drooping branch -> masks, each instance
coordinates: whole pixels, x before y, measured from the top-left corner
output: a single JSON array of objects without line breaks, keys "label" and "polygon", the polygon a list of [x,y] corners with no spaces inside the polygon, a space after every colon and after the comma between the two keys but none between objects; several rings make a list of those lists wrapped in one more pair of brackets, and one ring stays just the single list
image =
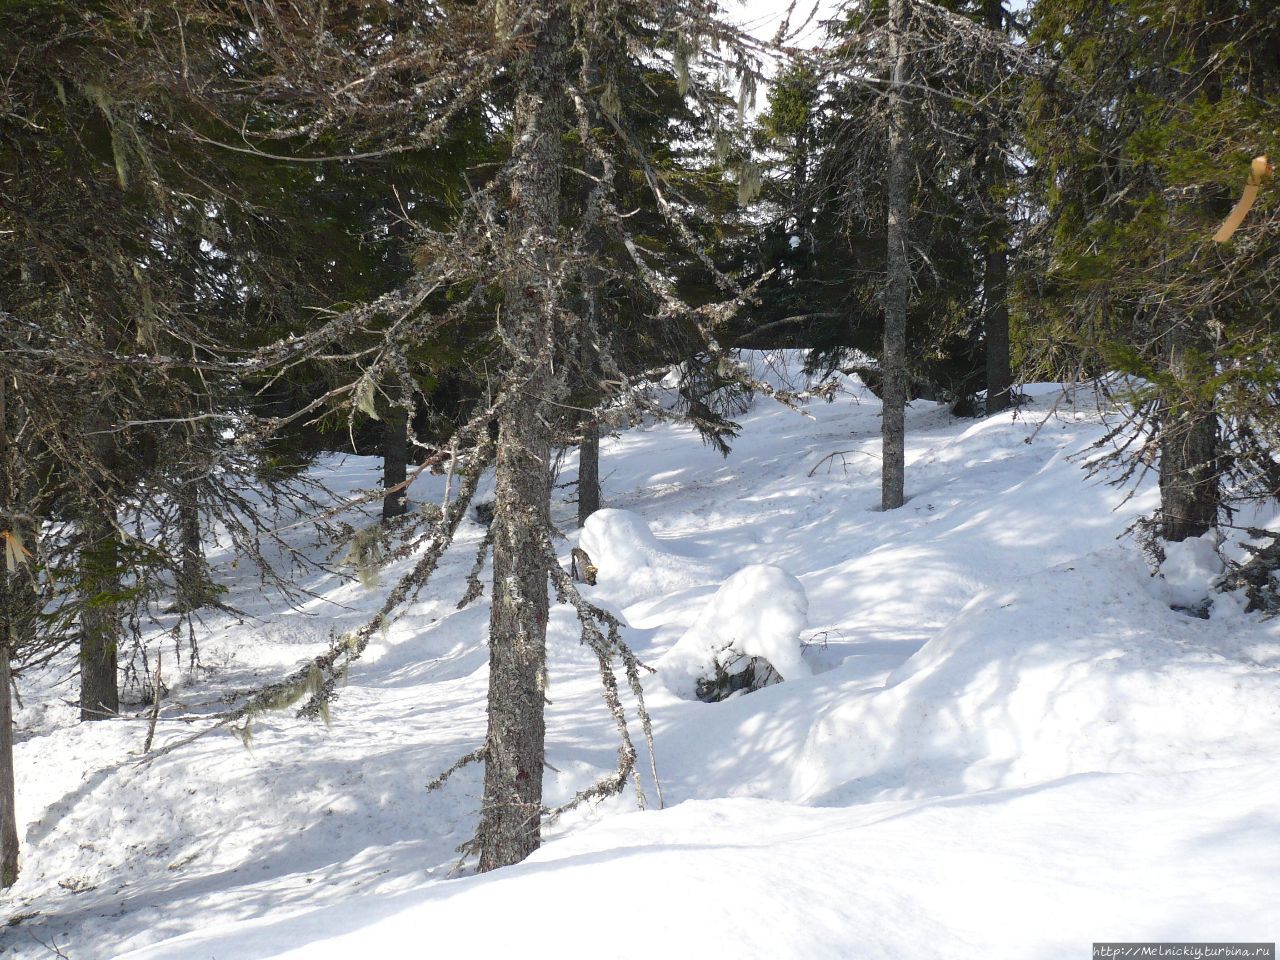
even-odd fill
[{"label": "drooping branch", "polygon": [[340,639],[329,652],[316,660],[315,664],[321,671],[321,681],[298,713],[299,717],[314,718],[322,715],[350,665],[362,655],[372,637],[391,623],[395,613],[407,599],[418,594],[435,571],[443,555],[452,543],[460,522],[465,515],[492,453],[491,446],[486,443],[476,449],[462,476],[458,497],[450,503],[433,533],[426,551],[411,570],[393,588],[374,617],[359,628]]},{"label": "drooping branch", "polygon": [[584,598],[572,578],[561,566],[548,536],[544,542],[552,582],[559,600],[572,606],[579,620],[582,642],[596,654],[600,667],[604,699],[615,722],[620,742],[618,767],[615,771],[556,812],[562,812],[588,799],[617,793],[630,775],[634,783],[640,808],[644,808],[645,798],[635,766],[636,752],[630,734],[613,667],[615,658],[621,662],[633,695],[650,759],[651,770],[660,808],[664,805],[661,782],[658,776],[651,718],[646,706],[640,681],[640,670],[645,669],[621,635],[622,624],[615,615]]},{"label": "drooping branch", "polygon": [[467,577],[467,589],[463,597],[459,600],[456,609],[461,610],[483,594],[483,586],[480,577],[493,542],[493,529],[490,525],[477,550],[475,559]]},{"label": "drooping branch", "polygon": [[148,762],[189,744],[212,732],[243,720],[247,724],[260,713],[286,709],[307,698],[297,712],[298,718],[327,719],[329,706],[351,665],[362,656],[373,636],[392,622],[395,613],[411,595],[422,589],[452,541],[492,454],[491,445],[485,443],[475,449],[463,474],[459,494],[439,521],[426,552],[390,592],[378,612],[365,624],[335,640],[328,650],[279,680],[262,688],[238,707],[210,717],[211,725],[192,735],[180,739],[148,754],[141,762]]}]

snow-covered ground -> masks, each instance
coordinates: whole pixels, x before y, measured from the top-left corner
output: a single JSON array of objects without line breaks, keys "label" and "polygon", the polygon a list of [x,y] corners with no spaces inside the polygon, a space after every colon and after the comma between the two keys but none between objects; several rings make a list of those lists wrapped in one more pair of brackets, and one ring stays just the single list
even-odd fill
[{"label": "snow-covered ground", "polygon": [[[550,957],[1080,958],[1094,941],[1274,941],[1280,928],[1280,628],[1220,596],[1206,621],[1175,610],[1205,597],[1214,556],[1197,544],[1174,553],[1166,580],[1151,577],[1125,527],[1155,504],[1149,488],[1133,496],[1087,477],[1079,462],[1101,433],[1092,395],[1036,386],[1022,411],[974,422],[920,401],[909,411],[908,504],[892,513],[879,512],[878,402],[853,380],[835,402],[810,405],[811,420],[763,398],[741,420],[744,430],[727,460],[670,424],[627,430],[603,446],[606,505],[624,511],[594,534],[600,582],[585,592],[626,617],[628,640],[646,662],[668,668],[645,679],[666,809],[656,809],[647,755],[640,760],[651,808],[637,812],[632,792],[562,817],[527,863],[484,876],[453,870],[475,823],[482,771],[470,766],[431,794],[425,784],[483,740],[487,605],[454,610],[483,530],[469,520],[431,585],[354,667],[326,726],[275,713],[256,722],[250,742],[221,731],[148,763],[140,762],[145,719],[78,725],[52,675],[26,677],[17,752],[23,875],[0,906],[0,956],[110,960],[393,957],[437,954]],[[317,599],[291,611],[226,562],[215,571],[253,620],[211,617],[201,642],[205,668],[176,688],[170,715],[218,710],[223,696],[273,679],[367,617],[408,561],[384,571],[379,589],[309,573]],[[555,608],[550,629],[547,802],[560,803],[614,767],[617,744],[593,657],[581,647],[571,610]],[[774,686],[712,705],[688,699],[688,654],[758,622],[765,651],[790,640],[803,614],[802,655]],[[350,458],[324,468],[335,490],[374,485],[378,463]],[[160,721],[159,747],[200,728],[175,719]],[[439,501],[443,478],[425,478],[413,498]],[[733,624],[735,596],[760,607]],[[569,532],[573,505],[563,502],[555,518]]]}]

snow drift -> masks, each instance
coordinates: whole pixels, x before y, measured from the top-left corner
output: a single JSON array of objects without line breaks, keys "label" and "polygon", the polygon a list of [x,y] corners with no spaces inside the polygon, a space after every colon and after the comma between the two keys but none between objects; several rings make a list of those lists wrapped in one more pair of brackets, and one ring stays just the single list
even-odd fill
[{"label": "snow drift", "polygon": [[814,725],[796,773],[795,795],[829,802],[858,795],[918,796],[1022,786],[1085,773],[1167,772],[1175,767],[1225,767],[1264,750],[1280,750],[1280,672],[1244,656],[1232,657],[1228,633],[1248,622],[1239,615],[1212,623],[1171,610],[1161,586],[1125,551],[1114,548],[980,594],[944,629],[893,673],[882,692],[835,706]]}]

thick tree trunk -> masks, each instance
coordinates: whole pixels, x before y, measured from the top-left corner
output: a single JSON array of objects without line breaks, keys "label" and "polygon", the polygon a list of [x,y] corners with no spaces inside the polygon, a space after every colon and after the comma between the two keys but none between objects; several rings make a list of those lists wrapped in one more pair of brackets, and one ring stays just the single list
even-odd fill
[{"label": "thick tree trunk", "polygon": [[1002,240],[996,236],[989,236],[985,242],[984,289],[986,300],[985,323],[987,382],[987,413],[992,414],[1007,409],[1011,402],[1011,372],[1008,299],[1008,261],[1007,250]]},{"label": "thick tree trunk", "polygon": [[16,801],[13,742],[11,655],[12,631],[7,619],[0,614],[0,678],[0,890],[16,883],[18,872],[19,839],[16,822]]},{"label": "thick tree trunk", "polygon": [[81,507],[78,563],[80,568],[82,609],[80,615],[81,721],[105,719],[117,715],[119,708],[117,659],[121,625],[118,604],[113,598],[121,589],[118,565],[118,542],[114,519],[114,505],[86,504]]},{"label": "thick tree trunk", "polygon": [[484,795],[480,836],[480,870],[485,871],[521,861],[539,847],[545,738],[545,636],[548,614],[548,570],[541,541],[549,518],[548,467],[551,447],[549,431],[540,426],[541,404],[535,399],[516,400],[502,418],[497,461],[497,485],[493,535],[493,599],[490,627],[490,670]]},{"label": "thick tree trunk", "polygon": [[906,350],[906,331],[910,276],[907,249],[909,218],[910,145],[907,135],[908,105],[905,98],[908,70],[906,0],[889,0],[889,52],[892,69],[890,88],[890,122],[888,138],[889,165],[887,189],[887,274],[884,301],[885,316],[882,357],[882,508],[888,511],[903,505],[905,482],[905,408],[907,399]]},{"label": "thick tree trunk", "polygon": [[[1176,396],[1166,402],[1158,423],[1160,457],[1159,472],[1161,535],[1166,541],[1176,542],[1203,535],[1215,525],[1220,504],[1219,431],[1217,415],[1211,398]],[[1189,331],[1185,326],[1170,332],[1170,371],[1178,382],[1195,383],[1195,373],[1188,369]]]},{"label": "thick tree trunk", "polygon": [[407,468],[409,453],[407,412],[403,407],[394,406],[385,415],[382,422],[383,487],[387,492],[384,496],[382,507],[382,519],[387,520],[404,515],[407,510],[407,492],[402,486],[407,478]]},{"label": "thick tree trunk", "polygon": [[583,526],[590,515],[601,508],[601,495],[599,481],[599,421],[593,417],[587,421],[583,428],[583,437],[579,447],[579,463],[577,513],[578,527]]},{"label": "thick tree trunk", "polygon": [[189,613],[208,605],[213,599],[212,583],[206,558],[204,552],[198,502],[193,488],[187,487],[178,496],[178,515],[181,556],[177,587],[177,610],[182,613]]},{"label": "thick tree trunk", "polygon": [[[512,182],[507,242],[509,255],[500,324],[522,381],[500,412],[493,542],[494,585],[490,627],[490,665],[484,791],[478,841],[481,872],[521,861],[539,846],[545,745],[545,673],[549,567],[543,544],[549,527],[551,433],[546,402],[559,397],[551,352],[557,343],[552,285],[558,249],[563,113],[564,15],[551,15],[514,76],[519,83],[514,110],[513,138],[518,154]],[[504,35],[516,18],[517,6],[509,1],[499,6],[496,28]]]}]

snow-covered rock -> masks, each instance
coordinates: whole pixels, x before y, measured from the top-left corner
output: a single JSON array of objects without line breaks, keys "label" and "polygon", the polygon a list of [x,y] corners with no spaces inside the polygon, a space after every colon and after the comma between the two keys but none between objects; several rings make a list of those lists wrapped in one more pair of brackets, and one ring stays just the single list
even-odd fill
[{"label": "snow-covered rock", "polygon": [[743,658],[762,657],[786,680],[810,676],[812,671],[802,658],[799,634],[807,625],[808,602],[802,583],[782,569],[770,564],[752,564],[733,574],[707,602],[693,625],[655,665],[673,692],[686,697],[693,695],[697,681],[714,675],[717,667],[731,672]]},{"label": "snow-covered rock", "polygon": [[649,567],[664,560],[667,554],[650,530],[643,518],[629,511],[617,509],[601,509],[592,514],[584,524],[579,545],[590,554],[593,562],[603,576],[624,576],[628,573]]},{"label": "snow-covered rock", "polygon": [[715,581],[723,576],[719,566],[708,561],[680,554],[658,540],[642,517],[630,511],[619,509],[601,509],[590,515],[582,528],[579,544],[588,554],[597,570],[598,583],[615,603],[624,605],[649,597]]}]

